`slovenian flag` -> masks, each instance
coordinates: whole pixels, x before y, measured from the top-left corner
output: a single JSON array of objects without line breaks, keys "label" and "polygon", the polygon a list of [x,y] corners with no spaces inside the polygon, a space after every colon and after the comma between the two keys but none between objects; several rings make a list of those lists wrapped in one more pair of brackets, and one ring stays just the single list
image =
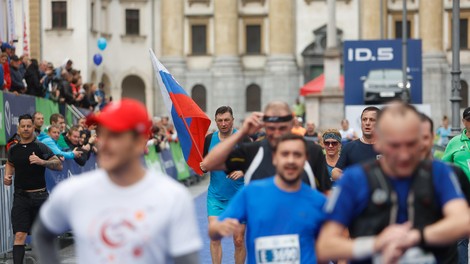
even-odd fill
[{"label": "slovenian flag", "polygon": [[202,162],[202,151],[204,147],[204,142],[206,134],[210,125],[211,121],[207,116],[192,99],[157,58],[152,50],[150,50],[150,55],[154,69],[156,78],[159,84],[165,105],[171,116],[180,141],[183,154],[187,163],[197,174],[202,175],[200,167],[200,162]]}]

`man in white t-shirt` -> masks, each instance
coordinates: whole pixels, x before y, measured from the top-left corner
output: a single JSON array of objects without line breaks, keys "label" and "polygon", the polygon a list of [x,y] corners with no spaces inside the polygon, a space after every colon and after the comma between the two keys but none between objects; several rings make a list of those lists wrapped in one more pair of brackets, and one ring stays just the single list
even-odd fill
[{"label": "man in white t-shirt", "polygon": [[341,128],[339,131],[342,137],[342,143],[344,144],[358,138],[356,133],[353,128],[352,129],[349,125],[349,121],[347,119],[343,119],[341,122]]},{"label": "man in white t-shirt", "polygon": [[151,123],[144,105],[130,98],[108,104],[99,115],[92,115],[87,120],[87,124],[98,124],[98,148],[100,154],[97,158],[100,169],[72,178],[58,185],[40,211],[40,216],[34,227],[33,234],[34,243],[41,263],[59,263],[54,240],[57,235],[70,230],[74,233],[76,249],[77,263],[165,263],[188,264],[199,263],[198,252],[202,245],[198,230],[192,198],[185,188],[164,174],[143,168],[140,158],[144,152]]}]

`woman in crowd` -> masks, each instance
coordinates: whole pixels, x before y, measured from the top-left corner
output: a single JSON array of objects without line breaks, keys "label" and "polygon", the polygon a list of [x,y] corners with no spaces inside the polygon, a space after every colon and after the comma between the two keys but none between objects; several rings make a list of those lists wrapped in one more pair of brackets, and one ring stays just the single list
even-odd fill
[{"label": "woman in crowd", "polygon": [[322,138],[322,143],[324,147],[325,151],[326,158],[328,170],[330,178],[331,178],[331,174],[333,169],[338,161],[341,147],[341,140],[342,138],[340,132],[336,129],[328,129],[323,133]]},{"label": "woman in crowd", "polygon": [[43,93],[40,81],[40,77],[39,66],[38,61],[35,59],[31,59],[31,63],[27,66],[24,78],[27,84],[27,93],[30,95],[43,97]]}]

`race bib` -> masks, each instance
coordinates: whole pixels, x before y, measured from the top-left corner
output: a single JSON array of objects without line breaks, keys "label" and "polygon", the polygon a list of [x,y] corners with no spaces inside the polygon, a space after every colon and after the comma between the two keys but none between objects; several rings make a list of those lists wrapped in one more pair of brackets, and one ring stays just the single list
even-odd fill
[{"label": "race bib", "polygon": [[300,250],[299,237],[296,233],[295,235],[285,235],[262,237],[255,239],[256,264],[300,264]]}]

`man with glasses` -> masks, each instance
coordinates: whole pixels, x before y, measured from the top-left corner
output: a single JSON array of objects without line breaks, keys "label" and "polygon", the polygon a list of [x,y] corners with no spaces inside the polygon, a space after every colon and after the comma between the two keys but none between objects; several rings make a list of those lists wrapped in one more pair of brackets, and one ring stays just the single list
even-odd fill
[{"label": "man with glasses", "polygon": [[340,157],[335,167],[332,171],[332,176],[333,180],[338,180],[342,176],[343,170],[352,165],[364,162],[371,159],[378,159],[380,156],[378,152],[374,150],[374,145],[376,140],[375,129],[375,124],[377,119],[377,115],[380,110],[377,107],[371,106],[365,108],[362,112],[361,117],[361,123],[362,137],[358,139],[352,141],[344,146],[344,148],[342,149]]},{"label": "man with glasses", "polygon": [[[264,113],[256,112],[246,119],[239,133],[234,134],[215,147],[204,159],[201,165],[206,170],[220,170],[233,171],[240,170],[245,173],[244,179],[246,184],[253,180],[263,179],[275,175],[276,171],[272,161],[273,148],[280,137],[284,135],[289,134],[293,126],[293,116],[289,105],[284,102],[279,101],[275,101],[268,104],[265,108]],[[320,192],[327,192],[331,187],[331,182],[328,176],[325,159],[321,147],[312,142],[308,142],[308,160],[305,164],[301,179],[313,188],[317,188]],[[241,145],[239,148],[234,149],[237,143],[245,137],[256,133],[264,127],[266,134],[265,139],[260,141]]]},{"label": "man with glasses", "polygon": [[[207,195],[207,208],[209,224],[224,212],[230,201],[237,192],[244,185],[243,176],[243,171],[233,171],[227,174],[225,171],[212,171],[210,175],[210,182]],[[206,136],[204,147],[204,156],[218,144],[226,139],[238,131],[233,128],[234,117],[233,119],[233,111],[230,106],[221,106],[216,111],[215,116],[215,120],[218,130]],[[245,229],[243,224],[240,229],[235,232],[233,237],[235,250],[235,264],[241,264],[245,263],[246,253],[244,242],[244,237]],[[212,263],[219,264],[222,262],[222,249],[220,240],[211,240],[210,247]],[[245,137],[244,142],[250,142],[249,138]]]}]

